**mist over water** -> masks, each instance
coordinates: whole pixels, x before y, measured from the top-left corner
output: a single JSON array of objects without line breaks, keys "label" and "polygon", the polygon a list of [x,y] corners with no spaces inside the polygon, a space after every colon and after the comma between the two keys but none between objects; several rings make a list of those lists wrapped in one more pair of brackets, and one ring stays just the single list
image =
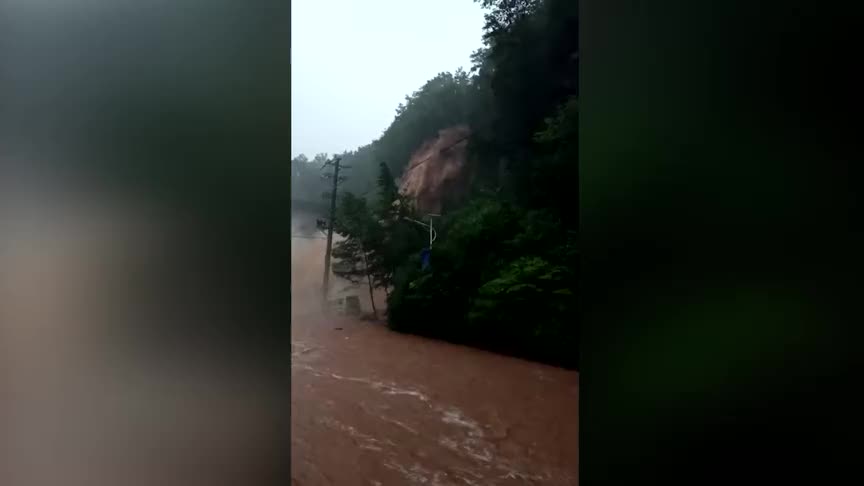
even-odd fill
[{"label": "mist over water", "polygon": [[293,209],[291,221],[292,235],[292,266],[291,270],[292,296],[292,314],[296,316],[319,312],[321,311],[321,303],[323,270],[324,246],[323,234],[315,227],[316,217],[310,213]]}]

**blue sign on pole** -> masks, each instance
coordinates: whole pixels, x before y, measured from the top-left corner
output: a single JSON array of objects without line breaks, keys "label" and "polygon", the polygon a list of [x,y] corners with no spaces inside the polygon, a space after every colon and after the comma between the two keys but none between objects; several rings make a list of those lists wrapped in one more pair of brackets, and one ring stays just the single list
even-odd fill
[{"label": "blue sign on pole", "polygon": [[431,252],[431,248],[425,248],[421,253],[421,270],[427,270],[430,266]]}]

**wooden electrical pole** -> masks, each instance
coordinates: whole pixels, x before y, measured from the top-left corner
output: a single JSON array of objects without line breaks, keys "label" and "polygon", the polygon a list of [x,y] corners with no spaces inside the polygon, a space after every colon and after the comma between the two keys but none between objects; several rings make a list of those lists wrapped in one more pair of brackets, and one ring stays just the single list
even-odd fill
[{"label": "wooden electrical pole", "polygon": [[329,279],[331,271],[331,259],[332,243],[336,213],[337,195],[339,183],[345,178],[340,176],[340,170],[349,166],[341,166],[341,156],[336,155],[333,160],[325,163],[324,167],[332,164],[334,168],[333,174],[326,174],[333,179],[332,190],[330,197],[330,214],[328,224],[324,266],[323,281],[322,289],[324,303],[326,307],[329,290]]}]

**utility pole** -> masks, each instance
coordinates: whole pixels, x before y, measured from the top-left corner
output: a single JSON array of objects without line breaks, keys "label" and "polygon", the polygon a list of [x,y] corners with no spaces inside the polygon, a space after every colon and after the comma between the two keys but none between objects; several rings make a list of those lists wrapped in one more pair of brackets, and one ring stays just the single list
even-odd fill
[{"label": "utility pole", "polygon": [[338,186],[345,178],[340,176],[340,170],[344,168],[350,168],[350,166],[341,166],[341,156],[336,155],[333,159],[326,162],[322,168],[332,165],[334,166],[334,170],[333,174],[325,174],[325,177],[332,177],[333,181],[330,197],[330,214],[328,223],[324,267],[322,291],[324,304],[326,305],[329,288],[329,280],[331,269],[331,255],[334,224],[336,213],[337,194]]}]

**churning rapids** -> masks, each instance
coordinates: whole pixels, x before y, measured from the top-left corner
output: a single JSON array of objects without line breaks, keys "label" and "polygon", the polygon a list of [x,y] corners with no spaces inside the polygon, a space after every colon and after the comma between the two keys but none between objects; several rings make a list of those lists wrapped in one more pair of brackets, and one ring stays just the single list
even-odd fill
[{"label": "churning rapids", "polygon": [[[578,373],[434,340],[391,332],[381,324],[344,317],[323,317],[319,305],[324,240],[315,238],[314,218],[295,213],[291,223],[294,229],[292,283],[292,485],[304,486],[323,485],[576,485],[578,468]],[[355,291],[368,309],[368,297],[362,288]]]}]

